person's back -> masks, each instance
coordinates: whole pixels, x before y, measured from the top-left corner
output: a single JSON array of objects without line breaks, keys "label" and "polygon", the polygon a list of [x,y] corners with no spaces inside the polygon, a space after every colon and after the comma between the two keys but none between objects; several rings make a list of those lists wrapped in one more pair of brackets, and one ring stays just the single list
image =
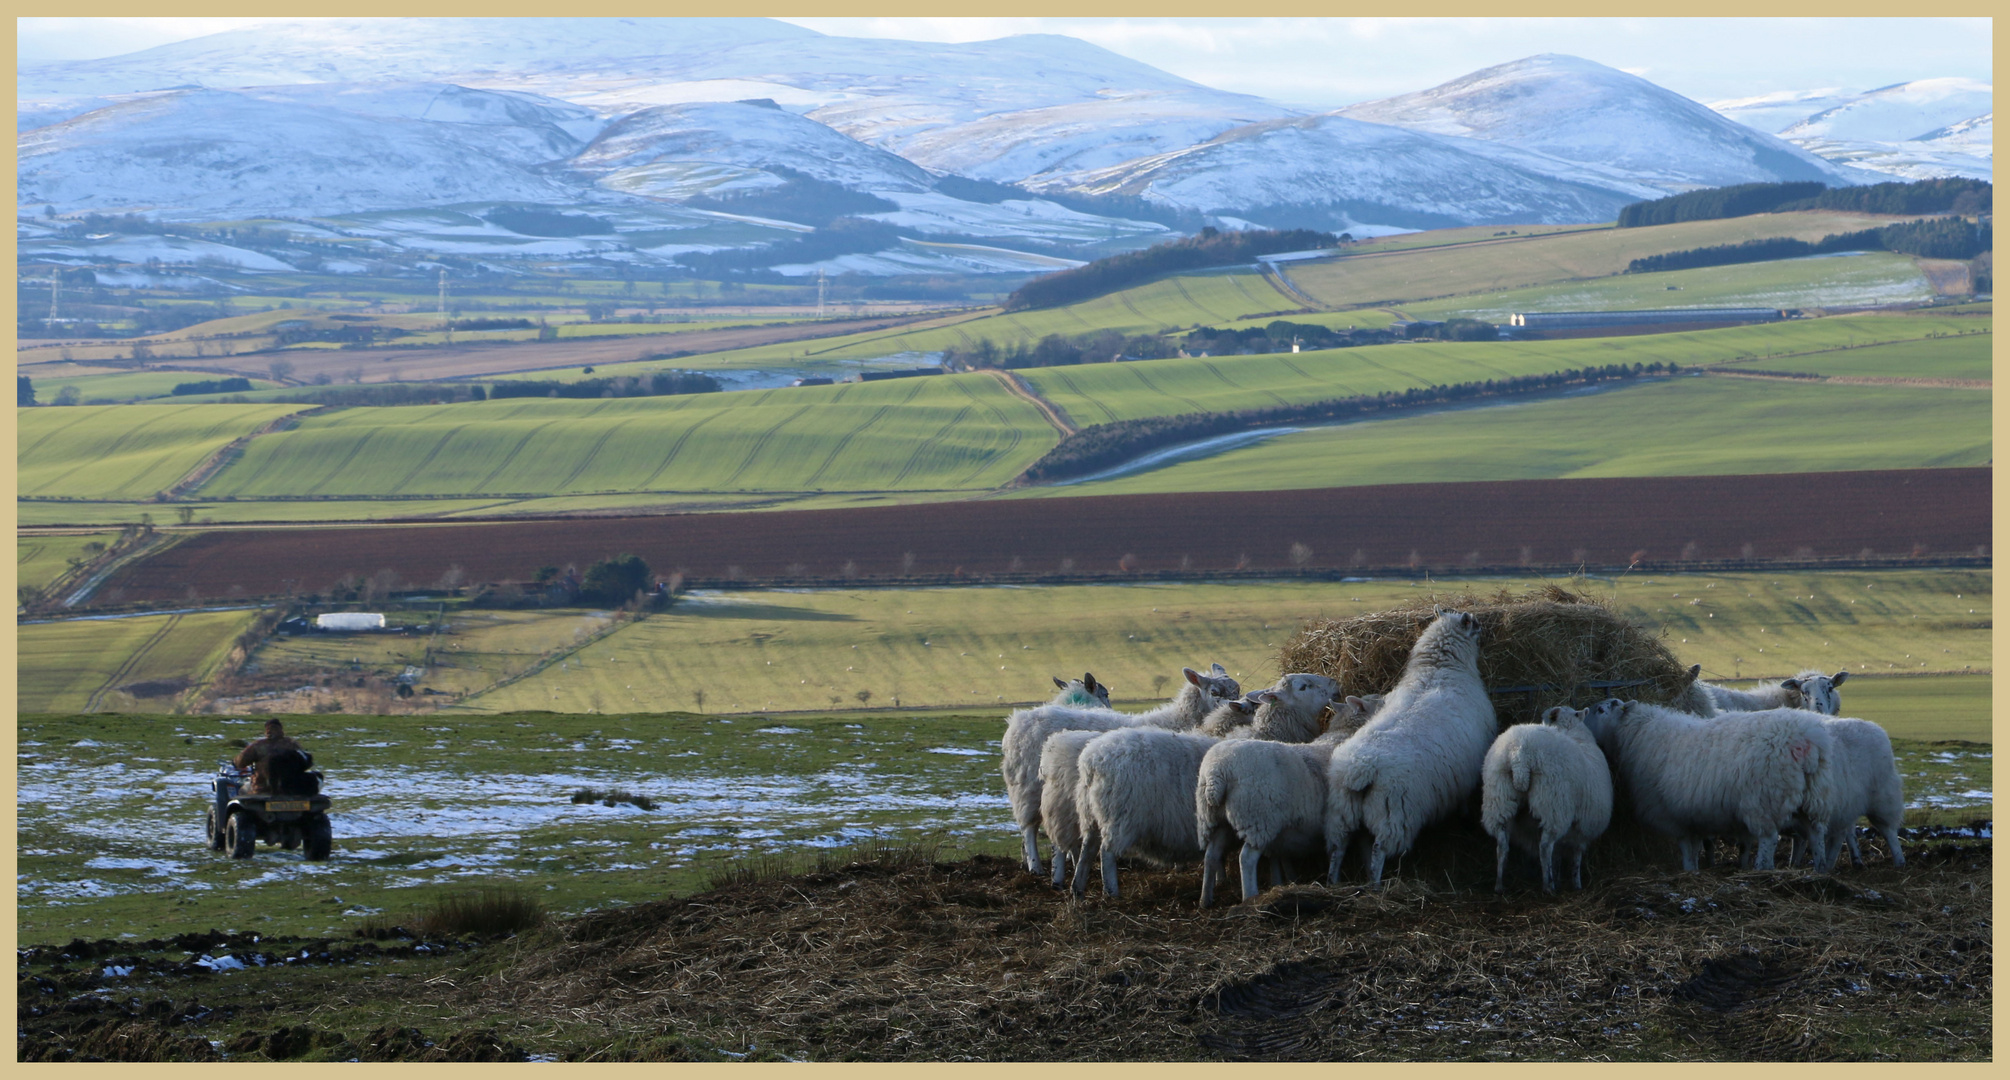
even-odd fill
[{"label": "person's back", "polygon": [[254,772],[242,791],[248,795],[260,795],[306,793],[303,786],[311,783],[305,776],[310,760],[298,743],[286,736],[279,720],[267,720],[265,726],[265,736],[251,743],[237,755],[234,764],[241,769],[250,768]]}]

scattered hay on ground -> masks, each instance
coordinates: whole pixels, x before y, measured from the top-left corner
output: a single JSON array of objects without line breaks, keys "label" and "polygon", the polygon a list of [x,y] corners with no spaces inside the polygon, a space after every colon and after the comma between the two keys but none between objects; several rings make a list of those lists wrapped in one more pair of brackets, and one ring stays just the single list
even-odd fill
[{"label": "scattered hay on ground", "polygon": [[[1460,591],[1421,596],[1409,605],[1346,619],[1309,622],[1279,650],[1280,670],[1309,672],[1337,678],[1347,694],[1385,693],[1397,685],[1416,640],[1441,607],[1477,615],[1483,629],[1480,671],[1503,723],[1533,722],[1554,704],[1582,707],[1614,695],[1665,704],[1674,701],[1688,684],[1689,672],[1657,634],[1623,617],[1601,599],[1548,582],[1519,595],[1504,588],[1488,597]],[[1610,688],[1601,683],[1637,684]]]},{"label": "scattered hay on ground", "polygon": [[553,1022],[586,1017],[607,1030],[606,1060],[651,1056],[644,1034],[671,1044],[819,1059],[970,1060],[1378,1059],[1382,1060],[1984,1058],[1990,1056],[1990,846],[1967,842],[1919,847],[1903,870],[1881,863],[1835,879],[1795,871],[1672,873],[1656,867],[1589,879],[1586,891],[1547,898],[1524,882],[1504,897],[1417,871],[1383,889],[1299,885],[1270,890],[1251,904],[1200,912],[1196,870],[1127,870],[1123,899],[1072,902],[1006,858],[982,856],[958,863],[864,862],[584,916],[517,944],[467,1006]]}]

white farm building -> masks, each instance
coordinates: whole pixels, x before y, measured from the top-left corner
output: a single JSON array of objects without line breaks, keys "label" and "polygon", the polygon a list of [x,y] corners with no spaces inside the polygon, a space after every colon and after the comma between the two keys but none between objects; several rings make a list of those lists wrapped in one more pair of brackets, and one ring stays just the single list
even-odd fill
[{"label": "white farm building", "polygon": [[325,631],[363,631],[384,629],[386,624],[385,617],[382,613],[329,613],[316,616],[316,628]]}]

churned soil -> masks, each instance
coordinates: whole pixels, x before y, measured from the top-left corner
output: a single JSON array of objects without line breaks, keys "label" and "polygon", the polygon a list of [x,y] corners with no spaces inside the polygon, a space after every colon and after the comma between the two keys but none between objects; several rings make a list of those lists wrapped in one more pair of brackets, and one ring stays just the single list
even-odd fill
[{"label": "churned soil", "polygon": [[1672,571],[1686,563],[1985,555],[1992,540],[1990,467],[1687,477],[1566,479],[1391,485],[1288,491],[1153,494],[960,502],[860,508],[413,525],[223,530],[199,534],[115,573],[92,597],[98,603],[193,602],[325,591],[343,578],[388,580],[393,588],[428,588],[457,566],[463,583],[523,581],[541,566],[581,566],[623,551],[641,556],[655,572],[706,582],[975,580],[1057,575],[1075,580],[1238,571],[1353,572],[1647,564]]},{"label": "churned soil", "polygon": [[1197,910],[1198,871],[1126,869],[1122,897],[1073,900],[1003,857],[936,863],[921,849],[898,849],[804,873],[748,873],[712,891],[581,916],[483,946],[210,941],[165,945],[258,960],[225,976],[170,963],[114,979],[98,970],[146,965],[129,942],[80,942],[21,953],[19,1059],[770,1060],[1987,1060],[1992,1048],[1991,844],[1981,822],[1967,828],[1911,830],[1908,866],[1895,869],[1874,849],[1867,866],[1824,877],[1800,871],[1670,873],[1658,859],[1587,867],[1587,889],[1545,897],[1519,863],[1506,895],[1495,896],[1486,838],[1426,833],[1440,854],[1407,860],[1386,890],[1289,884],[1225,909]]}]

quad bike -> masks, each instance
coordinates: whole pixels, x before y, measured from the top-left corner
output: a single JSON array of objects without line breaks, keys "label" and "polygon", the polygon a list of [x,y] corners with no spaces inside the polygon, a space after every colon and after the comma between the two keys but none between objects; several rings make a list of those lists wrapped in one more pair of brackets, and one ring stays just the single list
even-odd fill
[{"label": "quad bike", "polygon": [[287,850],[303,848],[307,861],[328,860],[332,846],[332,830],[328,814],[332,800],[319,793],[319,772],[303,774],[311,779],[309,794],[241,794],[241,789],[247,777],[229,762],[223,762],[210,784],[214,798],[206,813],[206,834],[211,850],[228,851],[233,858],[251,858],[258,840],[276,844]]}]

